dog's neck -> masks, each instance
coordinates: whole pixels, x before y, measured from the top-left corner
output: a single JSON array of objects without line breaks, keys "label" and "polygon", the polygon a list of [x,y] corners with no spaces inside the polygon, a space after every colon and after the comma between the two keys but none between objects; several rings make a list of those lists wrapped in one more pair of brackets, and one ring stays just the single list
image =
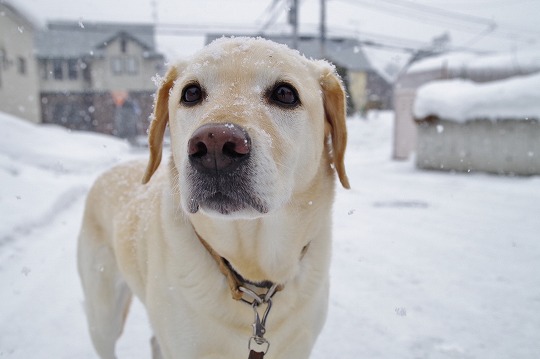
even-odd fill
[{"label": "dog's neck", "polygon": [[284,285],[274,283],[268,280],[265,280],[261,282],[254,282],[247,279],[237,272],[227,260],[219,255],[197,232],[194,227],[195,234],[203,246],[216,262],[220,270],[227,280],[229,286],[234,300],[242,300],[244,296],[246,287],[258,295],[262,295],[262,293],[258,293],[258,290],[265,290],[265,294],[267,294],[269,290],[278,291],[282,289]]},{"label": "dog's neck", "polygon": [[[281,284],[289,282],[302,272],[301,265],[306,246],[310,244],[310,252],[316,253],[329,251],[331,234],[329,228],[323,224],[330,221],[331,208],[326,204],[332,202],[334,181],[331,176],[322,176],[323,179],[303,193],[297,194],[288,202],[287,206],[272,213],[254,219],[238,220],[211,217],[204,213],[184,214],[199,236],[229,265],[224,265],[239,274],[237,278],[243,278],[245,283],[261,283],[268,282]],[[170,177],[172,188],[175,186],[174,182],[178,175],[176,168],[171,166]],[[180,196],[178,192],[173,192],[174,206],[178,212],[180,206]],[[317,263],[318,268],[326,267],[328,263]],[[321,171],[330,170],[330,166],[321,166]],[[316,258],[323,258],[317,254]]]}]

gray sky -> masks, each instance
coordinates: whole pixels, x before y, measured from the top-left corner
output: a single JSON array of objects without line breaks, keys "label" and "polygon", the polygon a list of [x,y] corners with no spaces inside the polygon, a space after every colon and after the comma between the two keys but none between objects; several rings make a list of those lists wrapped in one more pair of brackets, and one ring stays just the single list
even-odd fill
[{"label": "gray sky", "polygon": [[[327,0],[327,21],[329,33],[349,35],[398,47],[414,48],[429,43],[434,37],[448,33],[452,47],[494,51],[511,51],[533,49],[540,51],[540,0],[333,0]],[[272,16],[271,6],[273,0],[113,0],[9,0],[42,21],[60,19],[79,20],[82,24],[86,21],[152,22],[156,17],[159,24],[180,25],[212,25],[219,29],[228,24],[234,30],[241,28],[261,29]],[[204,44],[201,36],[181,36],[175,31],[158,31],[158,45],[170,58],[188,56]],[[300,15],[301,33],[314,33],[317,29],[319,18],[319,0],[301,0]],[[397,50],[390,51],[372,48],[367,51],[370,59],[381,67],[393,62],[401,65],[408,56]],[[274,23],[268,27],[268,31],[286,32],[291,30],[286,23],[286,5]],[[279,9],[282,2],[276,1]]]}]

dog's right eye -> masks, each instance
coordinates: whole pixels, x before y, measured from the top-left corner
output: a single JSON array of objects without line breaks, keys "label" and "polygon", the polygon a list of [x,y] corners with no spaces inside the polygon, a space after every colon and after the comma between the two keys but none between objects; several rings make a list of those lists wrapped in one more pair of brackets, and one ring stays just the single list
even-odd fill
[{"label": "dog's right eye", "polygon": [[272,92],[270,97],[273,102],[281,106],[288,107],[296,107],[299,103],[299,99],[296,90],[291,85],[287,84],[278,84]]},{"label": "dog's right eye", "polygon": [[197,85],[191,84],[193,85],[189,85],[185,88],[184,89],[182,93],[181,102],[188,105],[192,105],[196,104],[201,101],[202,97],[203,97],[202,92],[202,90],[199,85]]}]

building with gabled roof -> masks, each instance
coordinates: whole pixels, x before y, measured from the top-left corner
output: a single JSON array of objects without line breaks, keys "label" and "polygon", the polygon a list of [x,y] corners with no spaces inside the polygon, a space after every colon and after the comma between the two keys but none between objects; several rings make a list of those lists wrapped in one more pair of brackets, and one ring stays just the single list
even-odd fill
[{"label": "building with gabled roof", "polygon": [[151,112],[155,87],[150,78],[163,71],[164,56],[157,52],[154,39],[154,26],[147,24],[96,23],[58,21],[48,23],[48,27],[36,34],[36,55],[39,72],[43,122],[59,124],[70,128],[102,132],[130,138],[137,134],[143,133],[147,127],[147,117]]}]

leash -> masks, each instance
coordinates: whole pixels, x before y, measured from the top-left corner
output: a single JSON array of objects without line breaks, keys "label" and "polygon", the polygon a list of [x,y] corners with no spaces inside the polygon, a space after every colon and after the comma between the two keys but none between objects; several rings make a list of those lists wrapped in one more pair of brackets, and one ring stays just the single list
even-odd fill
[{"label": "leash", "polygon": [[[248,345],[249,354],[248,359],[264,359],[264,355],[269,351],[270,344],[264,336],[266,332],[266,321],[272,307],[272,297],[279,291],[283,289],[283,285],[268,282],[270,285],[260,286],[252,283],[248,283],[255,287],[267,289],[265,294],[258,294],[246,286],[247,282],[235,271],[227,260],[219,255],[197,232],[193,227],[196,235],[203,246],[213,258],[216,262],[220,270],[225,277],[232,294],[232,298],[252,306],[254,312],[253,333],[249,340]],[[262,316],[258,312],[264,308]]]}]

